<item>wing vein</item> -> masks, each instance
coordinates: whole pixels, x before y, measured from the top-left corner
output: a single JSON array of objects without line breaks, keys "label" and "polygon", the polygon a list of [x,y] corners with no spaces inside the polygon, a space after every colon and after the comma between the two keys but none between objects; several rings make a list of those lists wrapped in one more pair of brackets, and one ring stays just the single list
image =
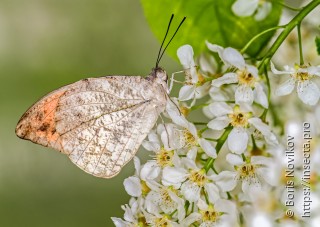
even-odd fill
[{"label": "wing vein", "polygon": [[[111,169],[112,171],[119,160],[120,157],[124,151],[123,149],[122,150],[119,155],[117,159],[114,163]],[[140,121],[141,119],[142,118],[143,118],[145,114],[145,112],[147,108],[145,108],[143,114],[141,116]],[[122,148],[126,148],[125,147],[131,138],[130,136],[127,142],[124,146],[124,147]],[[134,127],[134,130],[138,129],[136,128],[138,127]],[[138,123],[137,125],[139,125]]]},{"label": "wing vein", "polygon": [[[107,165],[108,166],[110,159],[108,159],[108,161],[105,166],[103,172],[107,171],[106,170]],[[128,143],[130,139],[130,137],[128,137],[128,140],[124,146],[125,147]],[[100,161],[101,155],[99,159],[99,160],[95,168],[96,169]],[[119,158],[123,151],[122,151],[118,157],[117,161],[114,162],[116,163],[119,159]],[[110,170],[112,171],[113,170],[115,163],[112,168]],[[145,109],[143,114],[144,116],[145,111]],[[136,127],[133,128],[136,129]]]}]

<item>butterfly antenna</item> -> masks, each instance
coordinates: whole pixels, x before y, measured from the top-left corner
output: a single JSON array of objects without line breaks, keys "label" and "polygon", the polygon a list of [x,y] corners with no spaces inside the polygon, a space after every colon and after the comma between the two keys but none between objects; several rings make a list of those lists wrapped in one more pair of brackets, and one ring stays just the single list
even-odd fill
[{"label": "butterfly antenna", "polygon": [[158,68],[159,59],[163,45],[165,41],[169,31],[172,20],[173,20],[174,14],[172,14],[169,22],[168,25],[165,36],[164,37],[158,53],[156,64],[156,68]]},{"label": "butterfly antenna", "polygon": [[[158,57],[156,65],[157,67],[159,63],[167,48],[173,39],[183,23],[185,21],[186,17],[184,17],[177,28],[175,32],[167,44],[162,52],[162,54]],[[173,17],[172,15],[168,28],[170,27],[170,25],[171,21]],[[168,29],[167,32],[168,34]],[[161,51],[161,48],[160,49]],[[160,54],[160,51],[159,52]]]}]

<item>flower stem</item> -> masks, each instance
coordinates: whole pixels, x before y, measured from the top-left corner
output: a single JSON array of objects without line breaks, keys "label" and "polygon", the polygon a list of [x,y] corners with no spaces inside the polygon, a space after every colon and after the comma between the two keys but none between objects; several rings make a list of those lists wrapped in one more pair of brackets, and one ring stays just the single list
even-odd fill
[{"label": "flower stem", "polygon": [[217,139],[207,138],[203,138],[209,141],[217,142],[219,140]]},{"label": "flower stem", "polygon": [[304,65],[304,60],[303,55],[302,44],[301,29],[301,24],[300,22],[297,26],[298,35],[299,47],[300,64],[300,66]]},{"label": "flower stem", "polygon": [[302,9],[289,23],[284,26],[285,27],[284,29],[277,38],[265,55],[260,63],[258,67],[259,69],[259,73],[260,75],[263,71],[263,65],[268,65],[270,61],[270,60],[280,46],[290,33],[298,24],[300,24],[303,19],[315,8],[320,4],[320,0],[314,0],[309,3],[309,4],[302,8]]},{"label": "flower stem", "polygon": [[194,125],[207,125],[209,123],[205,122],[193,122]]},{"label": "flower stem", "polygon": [[271,109],[271,87],[269,78],[268,74],[267,65],[264,65],[264,74],[266,79],[268,90],[267,98],[268,102],[268,106],[269,108],[265,108],[264,112],[262,113],[261,118],[264,121],[266,121],[266,117],[269,109],[270,107]]},{"label": "flower stem", "polygon": [[[215,148],[217,153],[217,155],[220,151],[223,145],[227,139],[229,134],[231,131],[233,127],[232,126],[228,126],[230,127],[227,127],[223,134],[221,136],[218,140],[218,141]],[[213,158],[209,158],[206,163],[204,168],[207,173],[213,164],[215,159]]]},{"label": "flower stem", "polygon": [[256,35],[252,38],[249,41],[241,50],[241,51],[239,52],[244,53],[255,40],[261,36],[271,31],[278,30],[276,29],[284,28],[284,26],[275,26],[277,27],[273,27],[266,30]]}]

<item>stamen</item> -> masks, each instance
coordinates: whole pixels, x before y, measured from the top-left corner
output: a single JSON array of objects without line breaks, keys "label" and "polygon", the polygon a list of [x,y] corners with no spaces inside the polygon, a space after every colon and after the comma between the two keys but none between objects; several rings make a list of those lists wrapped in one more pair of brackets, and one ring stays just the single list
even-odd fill
[{"label": "stamen", "polygon": [[254,87],[255,81],[256,83],[256,79],[249,71],[248,73],[247,69],[243,69],[245,70],[238,70],[237,73],[240,86],[241,85],[247,85],[251,87]]},{"label": "stamen", "polygon": [[191,170],[190,177],[189,175],[189,180],[197,184],[198,186],[203,187],[207,181],[207,177],[206,176],[205,171],[206,170],[202,169],[199,171]]}]

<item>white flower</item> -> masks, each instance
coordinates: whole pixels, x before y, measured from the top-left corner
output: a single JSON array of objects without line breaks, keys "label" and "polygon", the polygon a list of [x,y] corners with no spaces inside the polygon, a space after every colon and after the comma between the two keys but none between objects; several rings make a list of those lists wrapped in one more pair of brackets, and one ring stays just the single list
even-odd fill
[{"label": "white flower", "polygon": [[197,72],[197,67],[194,61],[193,57],[194,53],[192,47],[189,45],[186,45],[182,46],[177,50],[177,54],[180,61],[182,65],[185,70],[186,78],[185,84],[180,90],[178,99],[181,101],[186,101],[192,99],[194,100],[202,97],[207,93],[210,86],[209,82],[205,83],[203,76]]},{"label": "white flower", "polygon": [[[142,144],[146,150],[151,151],[155,153],[154,160],[148,160],[148,165],[150,173],[155,172],[153,173],[157,173],[160,171],[159,168],[163,168],[167,166],[173,166],[178,155],[173,150],[183,147],[179,144],[182,142],[178,139],[180,135],[175,135],[175,133],[180,134],[178,130],[174,124],[168,124],[164,125],[160,123],[157,128],[157,133],[152,130],[148,135],[148,139],[144,140]],[[161,140],[160,140],[158,135],[160,134]],[[152,173],[151,176],[155,176]]]},{"label": "white flower", "polygon": [[175,189],[172,187],[168,187],[161,185],[154,181],[153,181],[149,184],[152,191],[150,191],[145,200],[146,210],[152,213],[158,212],[161,212],[157,209],[160,208],[164,213],[169,214],[177,210],[177,217],[179,221],[182,221],[185,217],[185,209],[184,207],[185,203],[183,199],[178,196],[179,191]]},{"label": "white flower", "polygon": [[215,158],[217,157],[216,151],[215,149],[210,142],[205,139],[198,136],[198,132],[194,124],[190,123],[177,109],[176,105],[169,101],[166,108],[168,114],[174,123],[178,125],[183,128],[180,132],[180,139],[179,139],[183,145],[183,147],[187,149],[189,153],[189,151],[194,151],[198,150],[199,146],[204,151],[206,155],[210,157]]},{"label": "white flower", "polygon": [[[152,130],[148,135],[148,138],[144,140],[142,144],[147,151],[152,151],[156,153],[158,153],[161,149],[170,150],[178,149],[182,147],[183,145],[179,139],[178,139],[181,135],[180,131],[180,127],[178,125],[171,123],[168,123],[164,124],[159,124],[156,130]],[[176,106],[173,104],[171,105],[174,105],[175,109],[178,110]]]},{"label": "white flower", "polygon": [[213,177],[217,185],[224,191],[231,191],[235,188],[238,183],[242,183],[242,191],[247,194],[253,191],[257,190],[261,190],[262,184],[266,182],[272,186],[273,182],[270,178],[268,174],[269,168],[271,161],[271,159],[263,156],[252,156],[249,162],[244,162],[241,157],[241,156],[233,154],[228,154],[226,157],[229,163],[234,166],[235,170],[233,171],[221,171],[218,175]]},{"label": "white flower", "polygon": [[139,226],[139,223],[140,225],[138,218],[139,220],[139,202],[136,200],[131,200],[130,206],[126,204],[126,205],[120,207],[125,211],[124,216],[124,220],[120,219],[122,218],[111,217],[111,218],[114,223],[116,227],[130,227]]},{"label": "white flower", "polygon": [[233,128],[228,136],[228,141],[227,141],[230,151],[239,154],[243,153],[246,149],[248,145],[249,139],[248,131],[250,128],[252,126],[260,132],[264,137],[267,143],[272,144],[277,144],[277,140],[275,136],[271,131],[268,125],[262,122],[261,118],[253,117],[251,111],[250,113],[249,107],[244,105],[240,106],[236,105],[233,108],[223,102],[216,102],[209,105],[209,107],[213,115],[217,116],[208,123],[208,127],[214,130],[221,130],[225,128],[230,124]]},{"label": "white flower", "polygon": [[201,190],[205,189],[208,194],[208,197],[212,198],[213,201],[217,198],[220,198],[219,193],[217,186],[213,183],[212,178],[215,174],[208,175],[205,170],[197,167],[194,161],[188,158],[181,160],[186,167],[187,168],[179,167],[168,167],[164,168],[163,173],[162,183],[167,186],[173,186],[178,189],[180,189],[182,194],[185,198],[187,200],[191,202],[195,202],[199,200],[201,194]]},{"label": "white flower", "polygon": [[185,227],[189,226],[197,220],[199,216],[200,215],[196,213],[192,213],[185,218],[181,221],[180,221],[178,225],[178,221],[169,216],[171,215],[163,215],[159,214],[145,213],[146,221],[148,225],[146,226],[162,227],[166,226],[167,227]]},{"label": "white flower", "polygon": [[255,12],[255,19],[258,21],[265,19],[270,12],[272,7],[272,3],[264,0],[237,0],[232,6],[232,10],[237,16],[242,17],[252,16]]},{"label": "white flower", "polygon": [[201,214],[200,220],[201,222],[200,227],[215,226],[227,226],[231,227],[236,226],[237,220],[236,222],[237,216],[237,212],[235,204],[233,202],[223,199],[221,199],[217,198],[219,199],[213,200],[213,201],[209,199],[209,204],[207,204],[204,200],[200,199],[198,200],[197,205],[199,209],[199,213]]},{"label": "white flower", "polygon": [[212,81],[212,85],[216,87],[226,84],[233,84],[237,82],[238,86],[235,92],[235,100],[237,104],[244,103],[252,104],[254,100],[265,108],[268,108],[268,100],[262,86],[259,82],[258,70],[255,66],[246,64],[244,58],[237,50],[230,47],[226,48],[206,42],[207,45],[210,50],[218,53],[220,58],[228,67],[232,67],[236,68],[236,72],[229,72],[225,74],[221,77]]},{"label": "white flower", "polygon": [[290,78],[278,87],[275,93],[279,96],[287,95],[291,93],[294,89],[297,83],[297,90],[298,96],[305,104],[312,105],[316,105],[319,99],[320,95],[320,91],[318,86],[310,80],[315,76],[320,76],[320,66],[310,66],[308,67],[295,65],[295,67],[284,66],[284,71],[278,71],[274,66],[271,61],[271,69],[274,74],[289,74]]},{"label": "white flower", "polygon": [[148,225],[146,226],[153,226],[157,227],[168,226],[174,226],[176,222],[173,220],[170,219],[172,218],[168,215],[165,215],[157,213],[147,213],[145,212],[146,221]]},{"label": "white flower", "polygon": [[151,180],[157,178],[160,172],[160,168],[155,168],[154,166],[155,164],[151,162],[148,162],[142,166],[141,166],[139,158],[135,157],[134,158],[134,162],[136,173],[134,176],[129,177],[124,180],[124,186],[127,193],[131,196],[135,197],[139,197],[142,195],[146,195],[150,190],[150,189],[147,184],[149,179]]}]

